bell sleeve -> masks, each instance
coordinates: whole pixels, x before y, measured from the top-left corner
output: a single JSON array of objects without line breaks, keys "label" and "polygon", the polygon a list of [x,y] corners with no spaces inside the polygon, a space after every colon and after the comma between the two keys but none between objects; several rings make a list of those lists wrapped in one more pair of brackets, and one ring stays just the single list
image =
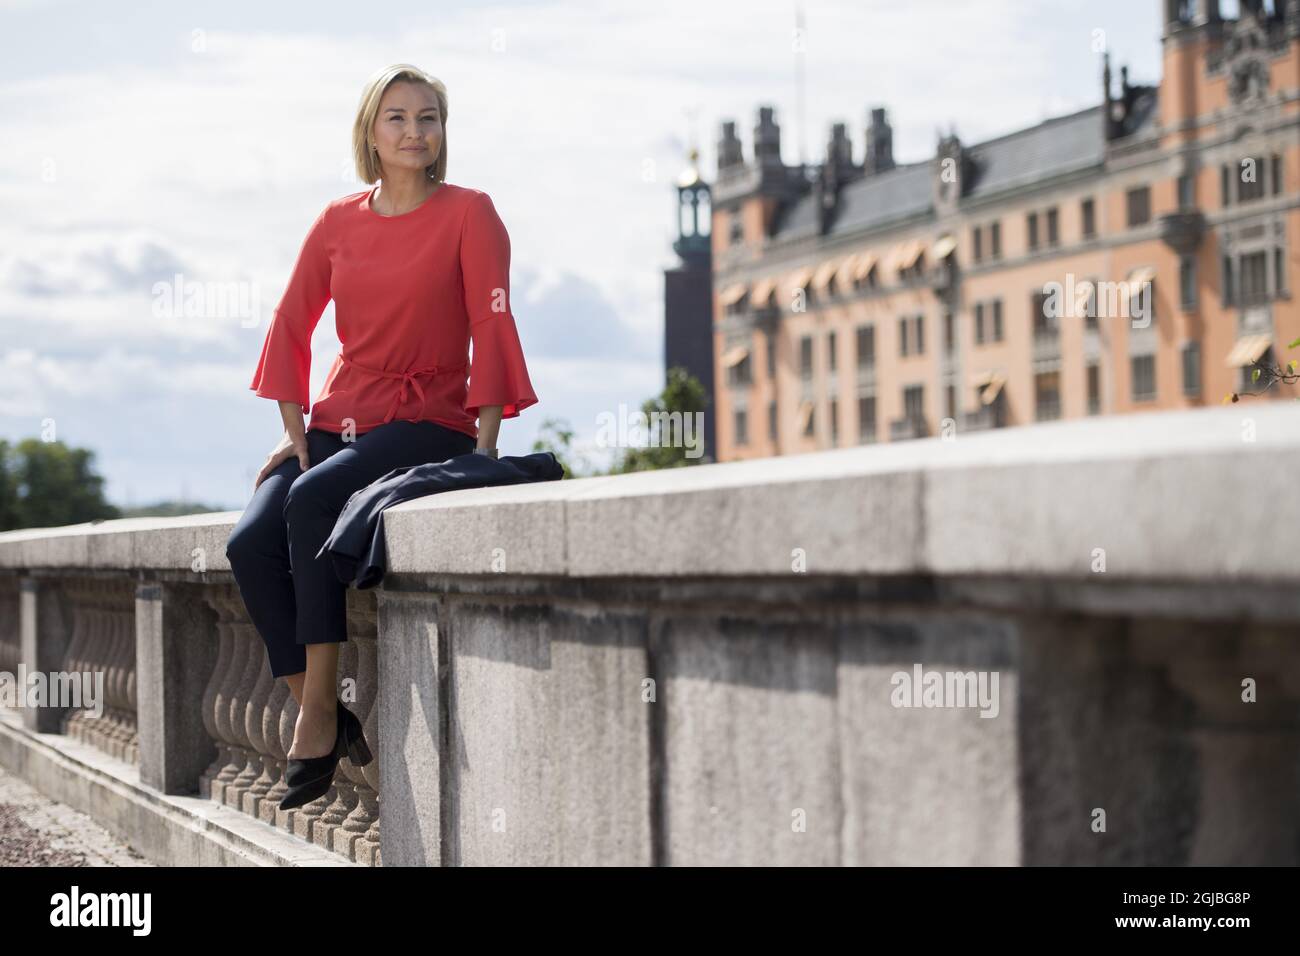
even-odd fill
[{"label": "bell sleeve", "polygon": [[310,405],[309,386],[311,355],[311,336],[330,298],[331,269],[326,220],[327,207],[313,222],[301,247],[288,284],[273,314],[250,388],[260,397],[294,402],[304,407]]},{"label": "bell sleeve", "polygon": [[463,225],[460,259],[472,349],[465,411],[476,418],[482,406],[502,405],[502,419],[517,417],[522,410],[538,402],[531,384],[516,326],[509,304],[510,241],[506,230],[489,196],[481,192],[471,202]]}]

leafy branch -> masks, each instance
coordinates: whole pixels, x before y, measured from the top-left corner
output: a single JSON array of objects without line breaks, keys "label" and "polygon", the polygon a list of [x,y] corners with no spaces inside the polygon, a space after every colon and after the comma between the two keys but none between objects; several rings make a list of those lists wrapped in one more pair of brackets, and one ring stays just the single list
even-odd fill
[{"label": "leafy branch", "polygon": [[[1235,391],[1228,393],[1223,400],[1223,404],[1238,402],[1242,395],[1262,395],[1279,382],[1290,384],[1300,381],[1300,360],[1291,359],[1284,368],[1280,365],[1258,365],[1251,370],[1251,384],[1262,383],[1262,387],[1257,390]],[[1287,344],[1288,349],[1300,348],[1300,337]]]}]

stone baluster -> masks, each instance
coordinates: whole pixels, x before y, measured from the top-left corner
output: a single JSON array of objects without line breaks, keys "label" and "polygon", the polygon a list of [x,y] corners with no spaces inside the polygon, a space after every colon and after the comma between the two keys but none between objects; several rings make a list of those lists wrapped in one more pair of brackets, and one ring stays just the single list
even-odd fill
[{"label": "stone baluster", "polygon": [[265,646],[250,621],[244,616],[233,624],[233,632],[244,647],[242,658],[243,667],[230,699],[230,726],[241,768],[225,790],[225,804],[236,809],[243,809],[243,796],[261,773],[261,760],[249,732],[250,712],[260,673],[265,664]]},{"label": "stone baluster", "polygon": [[[331,791],[332,798],[312,827],[312,842],[327,849],[338,850],[335,843],[335,834],[340,832],[343,823],[357,802],[355,778],[348,771],[356,771],[345,757],[339,762]],[[357,658],[352,609],[352,603],[349,599],[348,616],[349,640],[340,645],[338,674],[339,680],[355,677]],[[346,834],[341,834],[341,841],[346,844]],[[349,702],[349,708],[356,712],[356,707]]]},{"label": "stone baluster", "polygon": [[138,738],[134,707],[127,689],[129,675],[134,669],[134,586],[131,580],[80,579],[68,581],[67,590],[73,610],[74,636],[62,669],[82,680],[86,674],[93,684],[96,675],[103,675],[103,712],[99,718],[92,718],[88,705],[70,712],[64,724],[64,733],[124,760],[134,760],[138,755]]},{"label": "stone baluster", "polygon": [[18,575],[4,574],[0,576],[0,670],[16,675],[22,656],[21,646],[19,580]]},{"label": "stone baluster", "polygon": [[262,737],[265,748],[265,768],[270,777],[270,786],[258,807],[257,816],[263,821],[273,825],[277,823],[278,804],[288,789],[284,776],[287,760],[287,749],[284,744],[286,726],[291,743],[293,723],[287,716],[288,706],[293,700],[288,684],[284,679],[274,679],[271,693],[264,714]]},{"label": "stone baluster", "polygon": [[356,649],[355,681],[356,701],[348,704],[361,722],[375,759],[365,767],[359,769],[346,760],[340,767],[351,783],[356,797],[355,804],[334,835],[333,849],[357,862],[378,865],[379,785],[378,714],[377,605],[375,592],[349,590],[349,636]]},{"label": "stone baluster", "polygon": [[216,585],[203,590],[205,602],[215,611],[218,648],[217,660],[206,686],[202,701],[202,719],[208,734],[217,747],[217,757],[200,776],[199,793],[206,798],[220,800],[219,786],[214,790],[214,785],[223,768],[232,763],[231,742],[223,733],[222,724],[218,717],[222,692],[228,680],[235,653],[235,642],[231,634],[231,617],[237,611],[232,605],[230,585]]},{"label": "stone baluster", "polygon": [[[277,681],[273,678],[265,650],[265,645],[250,624],[260,652],[254,655],[259,664],[256,674],[256,681],[247,706],[245,731],[253,752],[250,761],[250,771],[256,771],[257,775],[251,782],[247,792],[243,794],[242,809],[246,813],[261,819],[260,806],[282,773],[274,751],[279,748],[267,741],[269,709]],[[273,729],[278,739],[278,726]]]},{"label": "stone baluster", "polygon": [[130,665],[125,675],[124,706],[130,720],[131,735],[127,743],[126,758],[129,762],[139,765],[139,717],[137,688],[138,682],[136,651],[136,637],[137,631],[135,617],[136,611],[133,581],[131,590],[123,592],[125,636],[127,646],[130,650]]},{"label": "stone baluster", "polygon": [[111,636],[106,647],[105,713],[108,718],[100,729],[101,747],[119,759],[130,760],[137,751],[136,743],[137,737],[135,714],[128,690],[131,673],[134,669],[135,651],[134,594],[129,582],[105,582],[100,595],[100,613],[104,616],[106,632]]},{"label": "stone baluster", "polygon": [[218,614],[218,630],[227,649],[220,655],[226,662],[214,695],[213,718],[220,766],[211,778],[209,797],[221,803],[229,803],[227,792],[245,764],[245,757],[241,741],[232,723],[238,687],[243,675],[251,648],[242,635],[241,621],[245,616],[241,597],[228,586],[209,596],[208,601]]},{"label": "stone baluster", "polygon": [[[90,582],[85,579],[72,578],[65,581],[62,588],[66,601],[72,633],[62,669],[70,673],[92,672],[91,647],[94,641],[93,630],[94,618],[89,604],[90,594],[89,590]],[[63,719],[62,733],[74,739],[86,741],[85,725],[88,719],[81,709],[70,709]]]}]

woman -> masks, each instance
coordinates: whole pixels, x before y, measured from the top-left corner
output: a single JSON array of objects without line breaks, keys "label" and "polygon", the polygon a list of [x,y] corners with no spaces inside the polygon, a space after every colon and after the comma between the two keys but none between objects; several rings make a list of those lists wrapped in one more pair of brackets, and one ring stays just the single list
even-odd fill
[{"label": "woman", "polygon": [[[396,468],[477,452],[494,455],[500,421],[536,403],[509,303],[509,238],[488,194],[445,182],[447,98],[444,84],[415,67],[400,63],[376,74],[364,89],[353,130],[354,161],[360,179],[379,186],[329,202],[308,231],[286,290],[273,315],[251,388],[260,396],[278,401],[285,434],[255,478],[253,497],[230,536],[226,552],[248,614],[265,643],[272,676],[285,679],[299,707],[281,809],[295,807],[326,794],[343,753],[362,765],[370,759],[357,718],[336,697],[338,644],[346,639],[346,585],[336,579],[327,555],[317,555],[351,494]],[[311,333],[332,297],[341,348],[311,409],[311,426],[305,428],[302,409],[308,404]]]}]

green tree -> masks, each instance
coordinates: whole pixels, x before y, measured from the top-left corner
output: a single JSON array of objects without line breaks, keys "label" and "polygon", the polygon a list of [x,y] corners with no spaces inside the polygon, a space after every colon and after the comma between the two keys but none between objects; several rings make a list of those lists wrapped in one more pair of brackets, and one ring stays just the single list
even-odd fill
[{"label": "green tree", "polygon": [[648,446],[624,449],[610,470],[611,474],[689,466],[711,462],[710,456],[689,457],[683,444],[685,431],[665,434],[664,429],[674,430],[674,422],[678,427],[689,422],[693,443],[703,442],[703,428],[694,426],[703,420],[703,413],[710,401],[702,384],[682,367],[675,366],[668,371],[665,388],[660,395],[644,402],[642,406],[651,434]]},{"label": "green tree", "polygon": [[532,453],[550,451],[564,470],[564,479],[574,477],[574,473],[568,463],[572,456],[571,445],[574,433],[567,421],[548,417],[541,424],[538,437],[533,440]]},{"label": "green tree", "polygon": [[60,442],[46,442],[31,438],[20,441],[15,447],[0,442],[0,530],[59,526],[119,517],[119,509],[107,502],[103,493],[104,478],[93,471],[94,452],[84,449],[73,449]]}]

